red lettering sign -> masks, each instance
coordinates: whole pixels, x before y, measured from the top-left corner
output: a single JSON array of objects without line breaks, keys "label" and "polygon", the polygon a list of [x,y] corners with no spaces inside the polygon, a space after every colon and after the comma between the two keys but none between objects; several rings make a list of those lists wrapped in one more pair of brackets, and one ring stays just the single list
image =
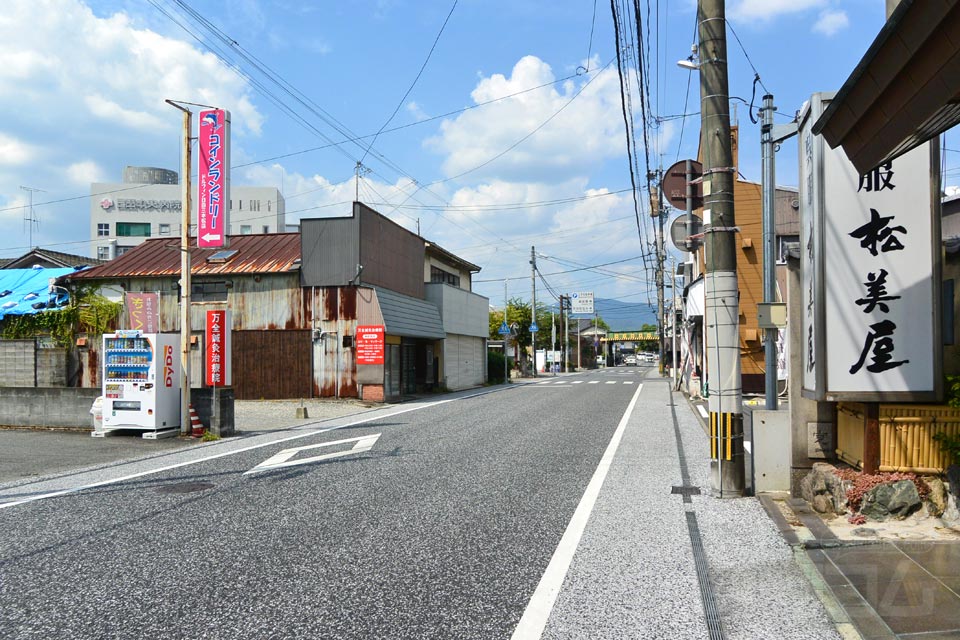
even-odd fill
[{"label": "red lettering sign", "polygon": [[173,365],[173,347],[169,345],[165,345],[164,348],[163,360],[164,364],[163,375],[165,387],[170,388],[173,384],[173,376],[174,372]]},{"label": "red lettering sign", "polygon": [[358,365],[380,365],[384,364],[385,338],[385,327],[381,325],[369,325],[365,326],[358,326],[356,330],[355,342],[356,348],[356,361]]},{"label": "red lettering sign", "polygon": [[228,386],[232,383],[231,374],[231,346],[230,337],[231,315],[228,310],[208,310],[206,317],[205,350],[205,377],[207,386]]}]

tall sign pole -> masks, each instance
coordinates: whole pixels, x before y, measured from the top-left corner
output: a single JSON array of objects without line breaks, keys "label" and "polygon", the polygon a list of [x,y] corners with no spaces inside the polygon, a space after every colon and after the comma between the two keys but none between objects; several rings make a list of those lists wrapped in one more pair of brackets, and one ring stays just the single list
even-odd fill
[{"label": "tall sign pole", "polygon": [[709,347],[708,354],[709,406],[711,454],[711,489],[714,497],[742,497],[744,486],[742,399],[739,334],[739,316],[736,241],[737,230],[734,212],[734,178],[736,169],[732,164],[728,83],[725,8],[724,0],[700,0],[698,28],[699,34],[701,104],[701,145],[705,152],[703,187],[704,200],[706,317],[704,330]]},{"label": "tall sign pole", "polygon": [[166,100],[167,103],[183,112],[183,154],[181,172],[182,195],[181,246],[180,312],[181,366],[180,384],[181,392],[180,421],[180,435],[188,435],[192,429],[189,409],[191,400],[190,373],[190,348],[191,326],[190,308],[191,288],[191,265],[189,235],[191,216],[191,174],[192,160],[191,149],[192,111],[170,100]]}]

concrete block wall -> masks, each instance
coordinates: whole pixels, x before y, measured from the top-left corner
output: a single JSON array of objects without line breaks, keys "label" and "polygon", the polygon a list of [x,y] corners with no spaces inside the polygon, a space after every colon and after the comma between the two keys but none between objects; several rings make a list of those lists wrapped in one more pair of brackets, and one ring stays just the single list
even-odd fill
[{"label": "concrete block wall", "polygon": [[92,417],[89,412],[94,400],[101,394],[100,389],[91,388],[41,387],[0,387],[0,426],[32,427],[41,428],[75,428],[92,429]]},{"label": "concrete block wall", "polygon": [[51,349],[38,349],[36,356],[36,370],[37,387],[67,387],[67,361],[68,357],[67,350],[62,348],[53,348]]},{"label": "concrete block wall", "polygon": [[35,372],[36,362],[35,358],[36,344],[34,340],[0,340],[0,387],[32,387],[36,386]]}]

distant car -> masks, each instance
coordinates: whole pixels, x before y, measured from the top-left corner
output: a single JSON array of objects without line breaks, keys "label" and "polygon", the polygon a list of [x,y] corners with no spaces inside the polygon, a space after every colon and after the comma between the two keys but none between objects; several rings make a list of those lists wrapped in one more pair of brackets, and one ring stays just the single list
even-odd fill
[{"label": "distant car", "polygon": [[637,366],[637,357],[631,354],[624,357],[623,361],[625,365],[630,366]]}]

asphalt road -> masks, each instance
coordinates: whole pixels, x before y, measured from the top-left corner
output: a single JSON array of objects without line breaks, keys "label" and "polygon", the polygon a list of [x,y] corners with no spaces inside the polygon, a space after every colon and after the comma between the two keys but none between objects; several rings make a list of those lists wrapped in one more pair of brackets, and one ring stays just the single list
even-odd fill
[{"label": "asphalt road", "polygon": [[645,372],[645,368],[618,368],[565,378],[565,383],[514,385],[512,389],[391,410],[349,420],[334,430],[302,428],[273,435],[275,442],[218,443],[166,455],[166,470],[130,472],[125,480],[77,491],[64,479],[65,494],[38,500],[44,486],[18,488],[26,503],[0,505],[0,638],[510,638]]}]

